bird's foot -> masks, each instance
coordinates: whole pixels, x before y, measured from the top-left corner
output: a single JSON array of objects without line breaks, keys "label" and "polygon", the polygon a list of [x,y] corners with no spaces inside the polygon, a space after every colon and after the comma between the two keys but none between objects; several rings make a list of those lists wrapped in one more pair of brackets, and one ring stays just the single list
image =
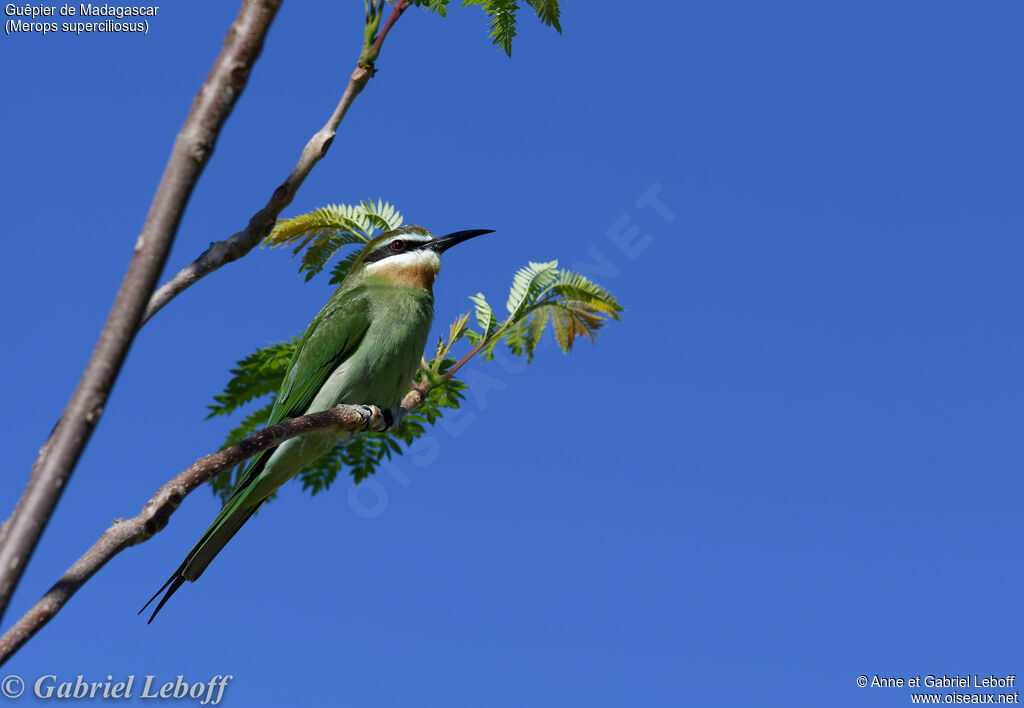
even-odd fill
[{"label": "bird's foot", "polygon": [[399,406],[392,408],[383,410],[382,414],[385,424],[385,430],[382,432],[395,432],[400,426],[406,412]]}]

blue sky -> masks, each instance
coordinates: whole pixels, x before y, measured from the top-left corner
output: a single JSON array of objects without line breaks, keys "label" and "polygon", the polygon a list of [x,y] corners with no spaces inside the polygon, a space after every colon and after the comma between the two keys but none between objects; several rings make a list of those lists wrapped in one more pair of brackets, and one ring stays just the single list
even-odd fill
[{"label": "blue sky", "polygon": [[[477,389],[462,413],[431,433],[437,455],[402,459],[355,496],[344,482],[313,499],[290,487],[240,533],[199,582],[182,589],[152,626],[134,615],[217,513],[206,489],[191,495],[161,534],[111,561],[0,675],[141,676],[198,681],[233,674],[223,705],[482,706],[907,705],[910,688],[857,688],[857,676],[1024,675],[1020,643],[1022,331],[1021,96],[1020,3],[987,3],[565,3],[562,37],[524,14],[511,61],[488,43],[480,10],[453,7],[446,20],[410,9],[388,39],[374,78],[286,215],[329,203],[383,197],[432,231],[487,227],[499,232],[452,251],[436,287],[438,324],[444,328],[478,289],[500,304],[514,270],[529,260],[557,259],[600,280],[628,307],[624,319],[567,357],[547,345],[526,371],[502,361],[471,369]],[[5,217],[5,405],[0,408],[9,458],[0,497],[12,508],[37,451],[73,389],[109,308],[174,138],[238,5],[181,0],[162,7],[147,36],[3,36],[0,51],[6,93],[0,185]],[[7,613],[11,622],[117,517],[133,516],[160,484],[220,443],[228,423],[202,419],[233,362],[256,347],[300,332],[330,293],[325,279],[305,284],[285,252],[262,250],[212,275],[159,314],[137,339],[106,411]],[[286,3],[184,216],[167,274],[243,226],[291,168],[303,144],[329,115],[358,55],[362,6],[345,3]]]}]

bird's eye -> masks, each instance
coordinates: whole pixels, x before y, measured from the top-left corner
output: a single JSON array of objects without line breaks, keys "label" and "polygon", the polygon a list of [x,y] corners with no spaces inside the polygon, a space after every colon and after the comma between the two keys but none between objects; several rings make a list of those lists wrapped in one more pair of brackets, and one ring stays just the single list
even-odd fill
[{"label": "bird's eye", "polygon": [[399,239],[391,242],[390,247],[392,251],[399,252],[404,251],[406,247],[406,243],[402,240]]}]

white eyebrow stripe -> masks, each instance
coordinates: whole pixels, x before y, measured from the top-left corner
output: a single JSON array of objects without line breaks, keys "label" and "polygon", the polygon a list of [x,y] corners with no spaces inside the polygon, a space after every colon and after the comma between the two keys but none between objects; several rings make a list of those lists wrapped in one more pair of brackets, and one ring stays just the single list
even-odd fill
[{"label": "white eyebrow stripe", "polygon": [[414,242],[418,244],[427,243],[435,239],[429,234],[417,233],[409,233],[407,234],[399,234],[384,240],[379,244],[378,248],[385,248],[396,240],[402,240],[410,242]]}]

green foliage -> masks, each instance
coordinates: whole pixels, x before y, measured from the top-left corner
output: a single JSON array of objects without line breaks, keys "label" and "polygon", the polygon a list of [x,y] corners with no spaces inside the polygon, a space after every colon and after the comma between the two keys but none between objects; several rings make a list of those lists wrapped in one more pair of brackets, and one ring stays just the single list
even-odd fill
[{"label": "green foliage", "polygon": [[452,345],[463,338],[467,332],[470,313],[467,312],[460,315],[449,325],[449,334],[447,344],[444,337],[440,337],[438,343],[435,354],[435,360],[439,361],[443,361],[447,355]]},{"label": "green foliage", "polygon": [[516,0],[464,0],[464,5],[477,4],[482,6],[486,12],[490,21],[489,35],[495,45],[501,46],[509,57],[511,54],[511,43],[516,34],[516,21],[519,8]]},{"label": "green foliage", "polygon": [[[557,267],[557,260],[546,263],[530,263],[515,274],[507,305],[510,314],[506,321],[492,330],[468,331],[466,336],[480,347],[481,354],[488,359],[492,358],[494,348],[502,338],[515,356],[525,355],[530,362],[549,321],[559,346],[567,353],[571,350],[577,337],[586,336],[594,341],[598,329],[605,325],[608,318],[618,319],[623,309],[611,293],[579,274]],[[476,303],[484,300],[481,293],[470,298]]]},{"label": "green foliage", "polygon": [[[462,6],[480,6],[485,12],[490,22],[489,34],[494,44],[500,47],[511,57],[511,43],[517,33],[516,26],[520,7],[516,0],[462,0]],[[526,0],[528,4],[543,23],[561,33],[560,18],[560,8],[558,0]],[[413,4],[424,8],[431,12],[446,16],[446,10],[449,0],[413,0]]]},{"label": "green foliage", "polygon": [[480,337],[490,336],[497,328],[497,320],[483,293],[469,296],[469,298],[474,304],[477,323],[481,330]]},{"label": "green foliage", "polygon": [[[356,483],[375,472],[384,461],[392,459],[392,454],[400,454],[441,417],[444,409],[458,408],[464,398],[465,384],[453,377],[438,382],[431,388],[422,404],[405,416],[396,432],[358,434],[339,444],[329,453],[301,472],[299,476],[303,489],[316,494],[329,488],[341,470],[346,469]],[[209,406],[214,410],[208,417],[223,415],[243,405],[242,400],[250,401],[257,397],[254,391],[246,390],[246,384],[260,383],[259,390],[264,390],[267,384],[273,384],[272,392],[266,396],[266,402],[246,415],[228,434],[221,449],[234,445],[263,428],[270,414],[277,391],[284,379],[286,368],[274,370],[263,363],[276,359],[284,349],[294,350],[296,339],[263,347],[239,362],[223,394],[214,397],[218,404]],[[244,468],[243,464],[210,480],[213,491],[225,501]],[[453,359],[431,361],[430,367],[451,367]]]},{"label": "green foliage", "polygon": [[[609,318],[618,319],[623,309],[610,293],[578,273],[558,268],[557,261],[529,263],[514,274],[506,303],[508,317],[501,323],[482,292],[469,297],[475,310],[458,316],[437,343],[433,358],[421,371],[430,388],[422,404],[407,414],[396,432],[354,435],[298,475],[304,489],[316,494],[329,488],[344,469],[357,484],[414,443],[449,409],[460,408],[467,386],[453,375],[475,354],[491,359],[496,346],[503,342],[513,354],[531,360],[549,323],[562,350],[568,352],[582,335],[592,339]],[[309,278],[321,272],[346,245],[366,243],[379,230],[389,230],[402,225],[402,216],[391,204],[370,201],[354,206],[332,205],[279,223],[265,243],[271,246],[293,245],[293,255],[302,254],[299,270]],[[227,436],[224,447],[235,444],[264,426],[300,338],[294,337],[259,349],[238,361],[223,392],[215,396],[208,417],[229,415],[243,408],[251,408]],[[242,469],[237,467],[212,481],[213,489],[225,499]],[[360,249],[353,249],[331,268],[331,283],[338,282],[346,275]],[[451,356],[451,349],[465,338],[474,346],[457,361]],[[472,317],[478,329],[469,327]]]},{"label": "green foliage", "polygon": [[432,13],[437,13],[445,18],[447,10],[446,10],[449,0],[413,0],[411,4],[421,7],[423,7]]},{"label": "green foliage", "polygon": [[553,26],[560,34],[562,31],[560,24],[560,9],[558,0],[527,0],[528,5],[532,7],[539,18],[548,26]]},{"label": "green foliage", "polygon": [[[307,282],[322,271],[328,261],[344,246],[354,244],[361,245],[373,238],[377,231],[388,231],[399,227],[403,222],[402,216],[394,206],[380,200],[375,203],[371,200],[362,202],[358,205],[329,205],[294,218],[279,221],[264,241],[265,246],[293,245],[293,256],[303,252],[299,273],[305,273]],[[339,282],[343,277],[343,273],[332,272],[332,283]],[[348,262],[349,267],[355,258],[353,254]]]},{"label": "green foliage", "polygon": [[353,250],[337,262],[331,271],[329,284],[335,285],[340,284],[360,255],[360,250]]},{"label": "green foliage", "polygon": [[377,471],[384,462],[392,460],[392,455],[400,455],[428,430],[443,414],[443,409],[458,409],[464,399],[465,384],[452,377],[432,387],[423,403],[404,417],[397,431],[385,433],[372,433],[356,435],[337,445],[332,451],[301,472],[299,476],[303,489],[315,494],[330,487],[341,469],[347,469],[356,484]]},{"label": "green foliage", "polygon": [[299,341],[297,336],[286,341],[272,344],[260,349],[237,362],[237,368],[231,370],[231,378],[222,393],[214,396],[214,403],[208,406],[209,412],[207,418],[229,414],[255,399],[278,391],[288,364]]},{"label": "green foliage", "polygon": [[[266,404],[255,409],[245,416],[239,424],[229,432],[221,449],[225,448],[238,443],[264,427],[271,413],[273,407],[274,393]],[[233,487],[236,480],[236,474],[241,472],[241,467],[231,470],[226,470],[211,480],[211,488],[224,502]]]},{"label": "green foliage", "polygon": [[517,316],[527,304],[536,300],[537,296],[551,285],[557,274],[557,260],[546,263],[530,263],[515,273],[507,304],[507,310],[513,318]]}]

